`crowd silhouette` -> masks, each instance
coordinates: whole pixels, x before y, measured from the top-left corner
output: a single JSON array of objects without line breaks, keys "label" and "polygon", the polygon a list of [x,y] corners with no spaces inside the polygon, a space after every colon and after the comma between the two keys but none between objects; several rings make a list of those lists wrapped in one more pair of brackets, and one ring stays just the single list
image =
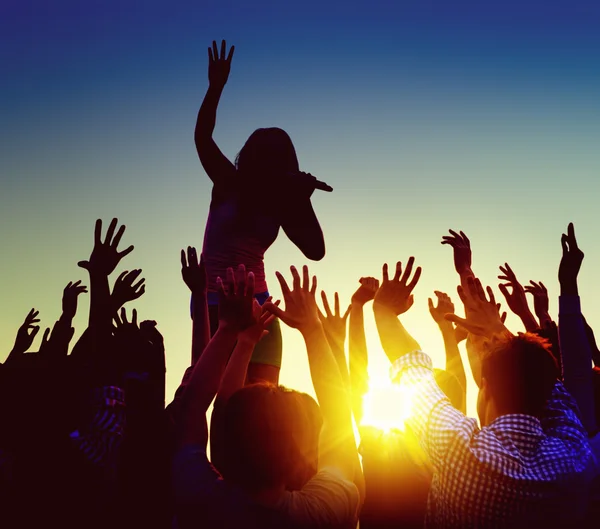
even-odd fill
[{"label": "crowd silhouette", "polygon": [[[209,46],[209,87],[198,115],[194,139],[201,164],[214,185],[201,253],[191,246],[181,252],[181,274],[190,292],[192,329],[191,360],[171,403],[165,403],[166,350],[157,324],[124,307],[146,292],[141,268],[124,272],[111,283],[109,278],[135,247],[121,249],[126,227],[113,218],[106,229],[98,219],[90,257],[77,264],[89,274],[89,282],[71,282],[64,288],[61,318],[44,331],[39,351],[28,353],[40,329],[39,313],[32,308],[17,332],[14,346],[0,370],[0,528],[56,527],[177,529],[290,528],[558,528],[595,527],[600,516],[600,351],[581,309],[577,278],[584,259],[571,223],[560,238],[562,257],[558,264],[559,300],[558,324],[549,313],[549,293],[542,282],[521,283],[508,263],[499,267],[499,290],[508,308],[522,321],[523,329],[507,329],[501,305],[473,271],[471,242],[464,232],[450,230],[440,243],[451,247],[458,279],[457,298],[436,290],[428,308],[443,337],[446,367],[438,370],[402,320],[414,303],[413,292],[422,272],[412,257],[382,269],[381,278],[359,277],[348,308],[342,307],[337,293],[326,295],[306,266],[276,274],[283,299],[272,300],[265,275],[264,255],[282,230],[310,261],[325,258],[325,240],[310,199],[315,190],[331,192],[332,187],[301,170],[291,138],[279,128],[256,129],[231,163],[212,140],[219,100],[228,78],[235,48]],[[393,382],[410,390],[412,409],[403,429],[384,431],[363,423],[363,400],[369,389],[367,341],[363,313],[370,303]],[[279,385],[279,372],[285,353],[280,324],[298,330],[304,341],[315,397]],[[89,291],[90,301],[88,327],[71,348],[78,298]],[[468,371],[478,387],[477,418],[466,416]],[[465,369],[458,346],[464,341],[470,369]]]}]

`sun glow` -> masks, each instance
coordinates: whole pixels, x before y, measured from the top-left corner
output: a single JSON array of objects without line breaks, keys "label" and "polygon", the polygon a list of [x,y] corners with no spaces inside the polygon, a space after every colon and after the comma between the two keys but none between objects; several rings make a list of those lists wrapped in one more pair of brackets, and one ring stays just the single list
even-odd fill
[{"label": "sun glow", "polygon": [[416,388],[403,384],[393,384],[388,378],[379,378],[371,379],[369,385],[369,390],[365,395],[363,401],[363,417],[361,422],[361,426],[372,427],[385,432],[396,430],[405,431],[405,422],[410,416],[412,412],[412,399]]}]

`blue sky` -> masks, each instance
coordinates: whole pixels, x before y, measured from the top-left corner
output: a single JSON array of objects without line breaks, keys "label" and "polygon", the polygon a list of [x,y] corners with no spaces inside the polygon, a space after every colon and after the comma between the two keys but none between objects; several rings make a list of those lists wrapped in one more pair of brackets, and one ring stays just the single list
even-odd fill
[{"label": "blue sky", "polygon": [[[443,357],[441,339],[427,312],[427,299],[434,289],[445,290],[458,302],[450,250],[438,243],[448,228],[464,229],[473,242],[476,273],[495,286],[498,265],[508,261],[523,280],[541,279],[549,286],[555,316],[561,231],[573,220],[586,258],[581,277],[584,309],[591,323],[600,326],[600,313],[593,301],[600,293],[592,274],[600,261],[596,241],[598,182],[600,35],[600,7],[590,2],[417,2],[295,3],[278,2],[36,1],[6,1],[0,6],[0,113],[0,212],[3,270],[0,285],[5,301],[0,308],[0,345],[8,353],[18,326],[32,305],[39,309],[46,325],[59,316],[61,290],[68,281],[87,278],[75,264],[90,253],[95,219],[117,217],[128,226],[124,243],[137,246],[121,269],[143,268],[148,292],[136,305],[142,317],[158,320],[168,346],[168,393],[173,391],[189,357],[188,295],[179,275],[179,248],[201,244],[211,187],[196,157],[192,137],[196,114],[207,86],[207,45],[224,37],[236,47],[230,79],[220,106],[215,137],[224,152],[233,158],[251,132],[260,126],[279,126],[291,133],[302,167],[334,186],[334,193],[313,198],[326,235],[327,257],[311,267],[329,292],[338,291],[347,301],[361,276],[379,274],[383,261],[393,262],[414,255],[425,270],[407,321],[439,365]],[[308,390],[308,374],[296,331],[285,331],[284,384]],[[272,292],[279,294],[273,272],[306,262],[282,235],[266,256]],[[385,368],[372,322],[368,321],[374,368]],[[77,332],[84,330],[88,300],[82,300]]]}]

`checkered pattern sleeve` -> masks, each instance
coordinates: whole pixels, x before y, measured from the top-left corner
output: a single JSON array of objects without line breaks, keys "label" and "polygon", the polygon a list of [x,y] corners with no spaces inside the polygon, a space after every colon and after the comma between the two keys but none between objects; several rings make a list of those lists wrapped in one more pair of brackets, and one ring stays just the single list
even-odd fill
[{"label": "checkered pattern sleeve", "polygon": [[545,407],[544,412],[540,420],[545,433],[550,436],[559,438],[565,441],[572,441],[578,444],[587,438],[587,433],[581,422],[577,404],[574,399],[566,390],[561,381],[557,381],[553,389],[552,394]]},{"label": "checkered pattern sleeve", "polygon": [[412,398],[412,412],[407,424],[414,432],[435,468],[439,468],[445,461],[448,453],[456,443],[469,445],[470,440],[479,430],[475,419],[469,418],[452,406],[449,400],[437,384],[434,377],[431,358],[419,350],[400,357],[393,365],[390,373],[393,381],[413,387]]},{"label": "checkered pattern sleeve", "polygon": [[123,390],[117,387],[109,386],[96,390],[92,404],[94,411],[92,419],[86,427],[72,433],[71,437],[85,457],[94,464],[105,466],[113,466],[116,462],[116,456],[123,439],[125,423],[125,403]]}]

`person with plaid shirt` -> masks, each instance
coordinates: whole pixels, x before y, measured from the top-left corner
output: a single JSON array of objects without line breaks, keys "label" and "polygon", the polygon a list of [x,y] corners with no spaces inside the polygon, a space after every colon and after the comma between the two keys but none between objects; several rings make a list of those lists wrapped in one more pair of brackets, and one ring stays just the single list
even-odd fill
[{"label": "person with plaid shirt", "polygon": [[491,289],[488,300],[478,279],[470,278],[465,288],[459,287],[459,294],[465,305],[466,320],[450,314],[446,317],[469,332],[486,338],[486,353],[482,359],[482,383],[478,398],[478,411],[482,426],[453,407],[434,379],[431,360],[399,321],[398,316],[408,310],[414,302],[412,293],[422,271],[418,267],[411,281],[414,258],[410,258],[403,275],[401,262],[397,264],[395,277],[390,280],[384,264],[383,281],[374,300],[374,313],[382,345],[392,364],[391,375],[394,380],[414,387],[413,413],[407,424],[415,433],[434,466],[434,475],[428,501],[426,526],[440,528],[577,527],[585,514],[589,493],[591,452],[586,432],[580,421],[576,404],[558,380],[559,372],[544,340],[529,334],[513,336],[502,323]]}]

